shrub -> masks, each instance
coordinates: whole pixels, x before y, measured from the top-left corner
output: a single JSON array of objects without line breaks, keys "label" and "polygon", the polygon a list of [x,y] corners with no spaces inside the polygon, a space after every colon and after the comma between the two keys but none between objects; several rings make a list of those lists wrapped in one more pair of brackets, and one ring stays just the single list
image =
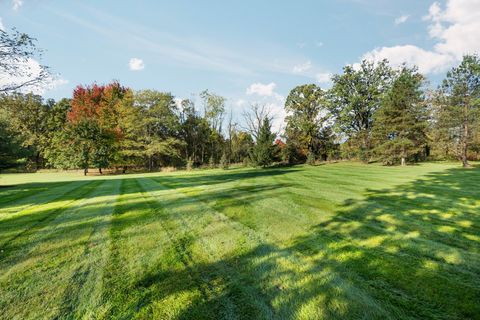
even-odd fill
[{"label": "shrub", "polygon": [[229,167],[229,161],[227,156],[224,152],[220,160],[220,166],[222,169],[227,170]]}]

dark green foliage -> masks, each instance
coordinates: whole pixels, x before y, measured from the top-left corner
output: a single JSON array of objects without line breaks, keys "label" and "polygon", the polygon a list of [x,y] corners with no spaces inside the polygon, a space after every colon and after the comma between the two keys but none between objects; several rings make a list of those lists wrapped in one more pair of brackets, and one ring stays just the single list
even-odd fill
[{"label": "dark green foliage", "polygon": [[306,164],[310,165],[314,165],[316,164],[316,160],[315,155],[313,152],[309,152],[307,155]]},{"label": "dark green foliage", "polygon": [[375,144],[374,151],[385,164],[400,164],[405,165],[407,160],[412,160],[423,152],[425,148],[427,140],[426,134],[427,126],[427,114],[426,105],[422,89],[423,77],[414,69],[403,67],[393,82],[392,86],[386,94],[379,109],[376,112],[374,117],[373,136]]},{"label": "dark green foliage", "polygon": [[41,96],[30,94],[24,94],[17,93],[7,96],[0,97],[0,107],[3,111],[11,129],[16,135],[16,141],[21,143],[21,146],[28,151],[28,156],[27,160],[35,170],[42,167],[44,160],[42,156],[44,150],[48,145],[48,135],[51,133],[49,125],[52,122],[50,118],[54,119],[56,110],[52,110],[54,105],[52,101],[44,102]]},{"label": "dark green foliage", "polygon": [[139,130],[140,132],[132,136],[137,138],[140,150],[139,157],[150,170],[163,166],[168,166],[183,165],[184,163],[181,159],[181,155],[184,144],[181,138],[181,126],[180,122],[179,111],[172,94],[160,92],[152,90],[146,90],[135,93],[134,97],[134,104],[139,110],[138,120],[137,125],[133,124],[134,130]]},{"label": "dark green foliage", "polygon": [[5,117],[3,112],[0,112],[0,171],[11,168],[19,167],[19,166],[24,164],[22,159],[28,155],[28,151],[22,146],[22,142],[18,135],[10,128],[9,121]]},{"label": "dark green foliage", "polygon": [[[285,108],[287,113],[283,144],[271,144],[275,135],[270,132],[260,132],[267,117],[269,126],[274,116],[265,105],[253,105],[251,111],[244,113],[244,123],[235,123],[230,115],[227,132],[222,129],[226,99],[206,90],[200,93],[202,112],[198,112],[194,103],[189,100],[178,101],[171,93],[146,90],[135,93],[115,82],[105,86],[95,85],[76,88],[72,99],[63,99],[57,103],[34,95],[17,93],[1,97],[0,107],[5,115],[2,134],[4,154],[3,167],[21,163],[26,168],[83,168],[86,172],[89,167],[110,168],[124,172],[131,168],[147,168],[153,171],[165,166],[188,167],[225,165],[225,156],[228,163],[247,163],[265,167],[276,161],[293,164],[343,158],[353,158],[369,161],[373,156],[387,164],[392,164],[423,160],[430,156],[440,159],[455,157],[461,159],[464,166],[468,166],[468,159],[480,159],[480,72],[478,55],[466,56],[460,66],[449,72],[443,85],[431,100],[427,110],[421,90],[422,76],[410,69],[393,71],[386,60],[376,63],[364,61],[358,66],[345,66],[343,74],[334,76],[332,90],[324,91],[315,84],[300,85],[292,89],[285,102]],[[427,118],[433,119],[426,130]]]},{"label": "dark green foliage", "polygon": [[436,137],[443,142],[442,146],[446,147],[446,152],[451,152],[461,161],[464,167],[468,167],[468,153],[471,146],[475,146],[480,129],[480,58],[476,55],[466,55],[459,66],[453,68],[448,73],[439,91],[435,101],[436,113],[436,121],[435,125]]},{"label": "dark green foliage", "polygon": [[246,159],[248,160],[250,152],[254,144],[254,141],[250,133],[244,131],[232,130],[231,137],[231,161],[235,163],[241,163]]},{"label": "dark green foliage", "polygon": [[229,161],[227,156],[226,153],[223,153],[221,158],[220,161],[220,167],[225,170],[229,168]]},{"label": "dark green foliage", "polygon": [[252,162],[255,166],[267,167],[267,166],[271,165],[274,159],[274,154],[275,146],[273,145],[273,141],[276,135],[271,132],[271,125],[269,120],[266,116],[263,121],[258,134],[257,140],[251,152],[250,158]]}]

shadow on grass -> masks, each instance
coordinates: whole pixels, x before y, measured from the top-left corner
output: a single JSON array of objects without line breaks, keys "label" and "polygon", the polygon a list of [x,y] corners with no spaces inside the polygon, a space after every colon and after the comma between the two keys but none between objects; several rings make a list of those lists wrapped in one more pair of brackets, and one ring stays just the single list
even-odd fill
[{"label": "shadow on grass", "polygon": [[[480,168],[470,170],[454,169],[428,175],[422,179],[387,190],[368,190],[363,201],[347,200],[332,218],[312,228],[305,234],[296,238],[290,244],[281,247],[270,243],[262,243],[247,251],[210,263],[200,262],[191,254],[196,238],[180,237],[171,247],[176,261],[181,261],[182,268],[154,264],[136,281],[123,291],[136,297],[122,306],[123,315],[141,314],[148,317],[159,313],[158,309],[188,292],[196,292],[173,317],[177,319],[287,319],[301,318],[358,319],[403,319],[407,318],[436,319],[476,319],[480,313],[480,300],[479,207],[480,195],[474,187],[480,182]],[[230,205],[245,205],[241,193],[251,194],[254,190],[244,189],[236,193],[208,194],[208,198],[224,199],[231,197]],[[175,181],[170,185],[185,186]],[[198,200],[207,200],[202,193]]]},{"label": "shadow on grass", "polygon": [[480,182],[480,167],[471,169],[451,169],[438,173],[432,173],[419,180],[387,190],[369,190],[363,200],[346,200],[341,209],[330,219],[316,226],[306,235],[295,240],[293,250],[308,255],[322,254],[324,262],[340,272],[351,276],[356,285],[385,306],[390,306],[396,319],[403,315],[418,318],[474,319],[480,317],[480,192],[477,187]]},{"label": "shadow on grass", "polygon": [[[362,200],[346,200],[332,217],[285,244],[259,243],[213,262],[198,261],[193,252],[199,240],[195,234],[180,234],[168,225],[192,214],[188,199],[168,202],[161,214],[156,209],[160,204],[141,197],[141,184],[150,178],[124,179],[122,191],[125,201],[116,204],[110,235],[112,239],[112,263],[107,270],[105,302],[110,308],[107,317],[118,318],[144,317],[149,318],[163,314],[178,319],[288,319],[301,318],[400,319],[411,318],[434,319],[476,319],[480,314],[480,194],[477,188],[480,182],[480,168],[468,169],[451,169],[431,174],[410,183],[383,190],[368,190]],[[127,278],[124,259],[120,254],[122,242],[141,236],[130,231],[132,227],[146,225],[160,220],[172,243],[164,249],[162,258],[145,266],[138,278]],[[267,193],[284,189],[290,184],[275,183],[275,185],[261,184],[242,186],[228,186],[219,190],[206,190],[196,197],[196,201],[217,200],[228,200],[229,206],[243,206],[247,203],[253,204]],[[272,169],[263,171],[222,173],[211,176],[177,176],[169,182],[167,177],[152,179],[171,189],[218,184],[263,176],[279,176],[293,170]],[[77,220],[67,226],[55,225],[58,239],[67,244],[74,229],[92,228],[96,225],[94,205],[80,209]],[[9,250],[13,255],[17,249],[15,241],[29,234],[25,233],[11,243]],[[71,305],[66,305],[64,317],[78,311]],[[169,310],[169,302],[181,304],[178,310]],[[77,300],[66,296],[65,303],[70,304]],[[134,253],[140,255],[154,254],[158,251]],[[68,295],[75,295],[76,290],[67,290]],[[159,250],[160,244],[147,250]],[[41,252],[45,256],[55,253]],[[185,305],[180,303],[186,295]],[[71,250],[67,247],[54,250]],[[169,209],[179,212],[173,215]],[[37,213],[42,216],[50,213]]]},{"label": "shadow on grass", "polygon": [[[266,168],[268,169],[257,170],[253,169],[249,170],[231,170],[219,172],[212,172],[207,176],[204,171],[197,174],[185,175],[154,174],[149,178],[158,177],[165,178],[165,183],[167,183],[169,188],[200,186],[201,185],[206,186],[244,180],[246,179],[259,178],[271,176],[278,176],[298,171],[294,168]],[[38,205],[44,203],[38,195],[46,191],[54,189],[59,191],[62,200],[66,200],[75,199],[68,194],[61,194],[61,190],[68,185],[78,186],[79,187],[88,182],[98,181],[103,179],[82,179],[77,181],[48,182],[36,183],[27,183],[5,186],[0,191],[0,209],[5,209],[16,205],[16,201],[22,200],[22,203],[27,203],[31,205]],[[130,175],[117,176],[123,180],[136,179],[147,179],[150,177],[141,178]],[[175,183],[168,183],[168,177],[175,177]]]}]

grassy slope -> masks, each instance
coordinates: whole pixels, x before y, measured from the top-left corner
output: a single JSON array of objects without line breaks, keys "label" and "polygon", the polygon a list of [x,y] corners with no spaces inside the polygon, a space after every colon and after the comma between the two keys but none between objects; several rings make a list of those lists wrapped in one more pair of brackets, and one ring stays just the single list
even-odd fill
[{"label": "grassy slope", "polygon": [[453,319],[480,317],[480,168],[465,170],[446,164],[426,164],[404,168],[341,163],[316,167],[300,167],[264,170],[241,169],[102,177],[85,177],[61,174],[3,175],[0,184],[18,185],[0,190],[0,319],[52,318],[82,318],[234,319],[395,318],[399,319],[418,318]]}]

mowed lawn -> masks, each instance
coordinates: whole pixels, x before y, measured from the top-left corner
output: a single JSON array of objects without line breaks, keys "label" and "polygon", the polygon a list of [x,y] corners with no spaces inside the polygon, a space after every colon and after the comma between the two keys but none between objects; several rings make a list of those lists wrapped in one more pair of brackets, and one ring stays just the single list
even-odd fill
[{"label": "mowed lawn", "polygon": [[338,163],[313,167],[305,166],[265,169],[240,169],[85,177],[78,174],[57,173],[1,175],[0,204],[0,319],[7,319],[314,319],[480,319],[480,167],[461,169],[458,164],[429,163],[404,168],[350,163]]}]

